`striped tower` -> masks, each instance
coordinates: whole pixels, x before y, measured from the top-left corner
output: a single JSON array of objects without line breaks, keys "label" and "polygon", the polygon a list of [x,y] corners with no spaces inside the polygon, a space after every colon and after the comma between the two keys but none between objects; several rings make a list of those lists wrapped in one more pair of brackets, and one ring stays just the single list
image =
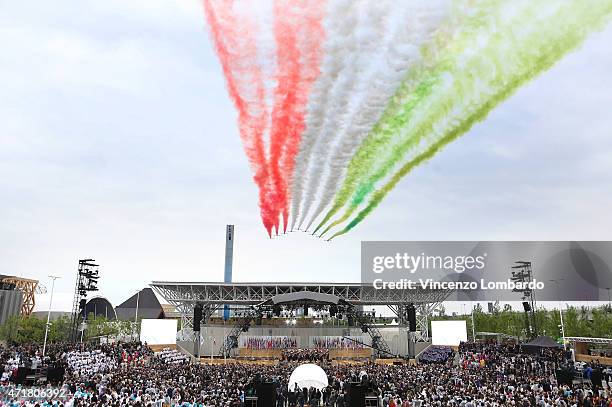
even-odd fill
[{"label": "striped tower", "polygon": [[[234,232],[234,225],[227,225],[226,228],[225,260],[224,277],[224,283],[231,283],[232,281],[233,250]],[[224,311],[223,316],[224,320],[228,320],[230,316],[230,312],[229,305],[224,305]]]}]

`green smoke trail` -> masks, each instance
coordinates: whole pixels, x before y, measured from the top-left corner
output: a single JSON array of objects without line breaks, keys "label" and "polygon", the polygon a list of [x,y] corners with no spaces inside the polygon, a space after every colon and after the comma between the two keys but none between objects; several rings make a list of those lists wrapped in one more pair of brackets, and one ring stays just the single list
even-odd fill
[{"label": "green smoke trail", "polygon": [[[374,193],[366,207],[340,231],[330,238],[337,237],[349,231],[359,223],[370,213],[407,173],[420,164],[432,157],[444,146],[467,132],[474,124],[485,119],[489,112],[496,106],[515,92],[519,87],[550,67],[567,53],[579,46],[590,33],[602,29],[612,16],[612,0],[600,1],[575,0],[555,3],[558,7],[542,14],[541,6],[536,10],[532,7],[528,14],[535,17],[535,12],[540,12],[535,20],[523,21],[522,30],[527,32],[522,35],[512,35],[510,43],[511,47],[503,46],[508,37],[501,37],[500,42],[487,56],[488,62],[471,66],[475,68],[487,65],[504,66],[502,70],[493,75],[485,70],[479,69],[472,71],[461,78],[463,89],[474,93],[470,95],[463,93],[459,95],[467,108],[449,121],[451,125],[442,133],[435,131],[427,138],[431,145],[409,161],[393,175],[385,185]],[[393,166],[384,166],[360,186],[351,204],[364,199],[365,195],[374,188],[376,178],[391,170]],[[390,161],[400,159],[396,155],[405,153],[405,143],[392,151]],[[486,91],[479,91],[478,85],[486,81]],[[533,2],[540,6],[544,2]],[[524,28],[527,23],[532,28]]]},{"label": "green smoke trail", "polygon": [[[441,30],[421,51],[423,55],[423,63],[411,69],[387,107],[383,115],[350,162],[343,185],[337,193],[333,204],[315,230],[316,232],[329,221],[334,214],[343,207],[353,194],[362,179],[370,173],[377,160],[394,138],[398,137],[410,121],[413,111],[422,106],[422,102],[444,81],[445,66],[452,62],[453,54],[461,53],[461,47],[477,34],[490,29],[495,20],[491,16],[496,14],[504,0],[490,0],[468,1],[459,0],[455,4],[452,18],[447,23],[446,30]],[[324,234],[332,227],[348,219],[352,211],[329,225],[320,235]],[[461,31],[454,32],[459,26]]]}]

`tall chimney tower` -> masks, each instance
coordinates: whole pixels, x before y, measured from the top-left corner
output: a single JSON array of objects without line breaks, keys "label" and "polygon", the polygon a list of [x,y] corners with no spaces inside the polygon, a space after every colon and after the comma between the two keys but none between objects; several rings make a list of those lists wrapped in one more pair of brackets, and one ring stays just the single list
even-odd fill
[{"label": "tall chimney tower", "polygon": [[[233,252],[234,234],[234,225],[227,225],[226,228],[225,256],[224,281],[226,283],[232,283]],[[223,316],[224,320],[228,320],[230,315],[229,305],[224,305],[224,312]]]}]

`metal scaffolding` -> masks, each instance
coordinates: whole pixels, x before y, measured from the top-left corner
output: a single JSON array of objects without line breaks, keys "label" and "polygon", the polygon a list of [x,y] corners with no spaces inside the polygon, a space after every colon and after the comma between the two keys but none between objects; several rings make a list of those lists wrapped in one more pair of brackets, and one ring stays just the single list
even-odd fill
[{"label": "metal scaffolding", "polygon": [[86,299],[89,292],[98,291],[97,284],[99,277],[99,265],[94,263],[95,259],[81,259],[78,263],[78,270],[74,293],[72,314],[71,315],[71,321],[70,340],[73,342],[78,342],[79,334],[81,330],[81,340],[84,327],[80,324],[86,320]]},{"label": "metal scaffolding", "polygon": [[597,344],[601,344],[612,345],[612,338],[602,338],[580,337],[566,337],[565,339],[571,343],[579,342]]},{"label": "metal scaffolding", "polygon": [[47,291],[45,287],[36,280],[13,276],[0,275],[0,282],[14,284],[16,289],[22,291],[23,295],[23,299],[21,309],[21,316],[30,316],[34,309],[36,304],[35,299],[35,294],[45,294]]}]

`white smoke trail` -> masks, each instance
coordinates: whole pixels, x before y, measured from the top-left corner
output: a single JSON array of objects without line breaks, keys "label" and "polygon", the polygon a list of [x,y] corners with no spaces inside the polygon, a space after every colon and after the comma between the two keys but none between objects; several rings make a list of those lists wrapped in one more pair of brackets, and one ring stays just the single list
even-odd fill
[{"label": "white smoke trail", "polygon": [[303,193],[304,208],[302,209],[299,223],[300,227],[313,203],[321,177],[326,169],[327,156],[339,133],[348,125],[348,118],[358,94],[363,92],[363,81],[371,69],[381,51],[380,45],[389,26],[388,21],[390,15],[395,7],[393,0],[380,0],[375,3],[370,1],[360,2],[355,5],[357,11],[359,15],[357,25],[352,27],[347,46],[342,51],[339,56],[344,62],[329,95],[322,127],[309,156],[310,167],[307,172],[307,185]]},{"label": "white smoke trail", "polygon": [[294,229],[300,211],[302,192],[305,182],[312,150],[317,142],[327,107],[329,93],[337,79],[346,61],[343,57],[346,53],[346,49],[352,41],[351,35],[358,20],[358,6],[363,0],[356,1],[350,0],[331,0],[328,7],[328,11],[324,23],[326,34],[323,60],[321,66],[321,72],[314,84],[310,94],[307,109],[306,128],[301,138],[300,150],[296,158],[296,164],[294,169],[291,189],[292,193],[291,216],[292,220],[290,230]]},{"label": "white smoke trail", "polygon": [[[402,82],[408,70],[422,62],[421,47],[431,39],[433,34],[451,13],[451,0],[431,0],[426,2],[403,2],[401,10],[396,10],[393,23],[395,28],[382,45],[384,58],[363,82],[364,91],[359,96],[359,100],[353,111],[349,124],[338,136],[338,141],[333,148],[327,149],[329,157],[329,172],[321,191],[321,196],[317,206],[310,218],[307,229],[330,203],[338,189],[345,175],[347,166],[357,149],[370,132],[383,113],[390,99],[395,93]],[[320,176],[318,181],[324,183]],[[314,201],[314,197],[309,198]]]}]

